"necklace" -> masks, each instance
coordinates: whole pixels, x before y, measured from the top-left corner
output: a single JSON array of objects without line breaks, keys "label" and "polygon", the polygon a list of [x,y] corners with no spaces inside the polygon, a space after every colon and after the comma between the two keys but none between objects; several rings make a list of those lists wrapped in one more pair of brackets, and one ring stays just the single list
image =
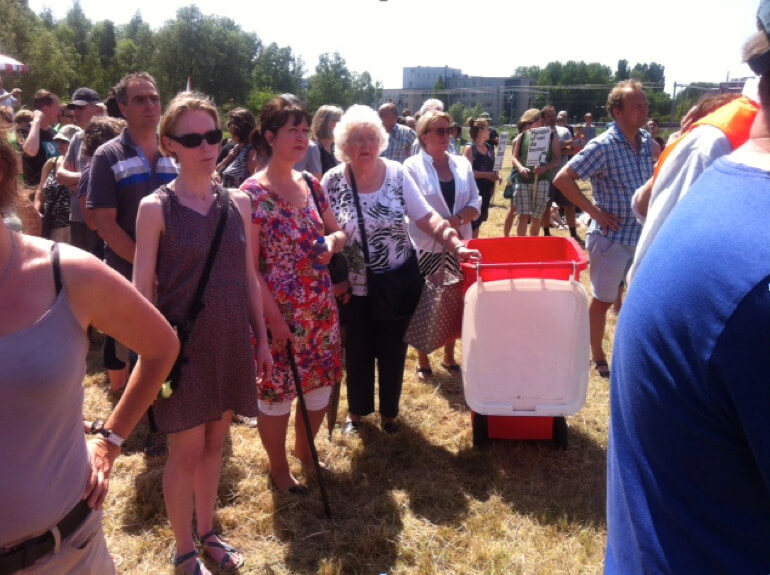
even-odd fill
[{"label": "necklace", "polygon": [[3,285],[9,276],[13,265],[16,251],[16,243],[14,233],[9,230],[8,232],[9,236],[10,244],[11,249],[7,264],[3,270],[0,274],[0,287]]}]

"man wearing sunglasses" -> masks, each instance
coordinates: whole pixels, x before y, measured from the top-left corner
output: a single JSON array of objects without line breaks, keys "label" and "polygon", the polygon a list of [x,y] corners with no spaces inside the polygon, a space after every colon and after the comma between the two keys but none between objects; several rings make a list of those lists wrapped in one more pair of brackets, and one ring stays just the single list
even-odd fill
[{"label": "man wearing sunglasses", "polygon": [[[120,135],[99,147],[92,156],[86,206],[93,210],[97,231],[105,243],[105,262],[131,282],[134,261],[136,216],[141,199],[162,185],[176,178],[177,170],[170,157],[160,155],[157,130],[161,114],[161,104],[157,84],[152,76],[144,71],[126,75],[115,88],[118,105],[127,125]],[[128,351],[116,342],[107,342],[105,350],[105,366],[110,373],[111,387],[119,389],[128,376]],[[162,456],[166,450],[164,435],[154,431],[153,421],[150,410],[151,431],[146,447],[147,455]]]},{"label": "man wearing sunglasses", "polygon": [[135,222],[140,200],[163,184],[176,178],[176,169],[170,158],[163,156],[159,153],[157,130],[161,114],[160,98],[155,80],[147,72],[131,73],[122,79],[116,88],[118,104],[128,127],[116,138],[98,148],[92,159],[87,204],[94,212],[98,232],[105,242],[105,258],[107,263],[127,278],[131,279],[135,245]]}]

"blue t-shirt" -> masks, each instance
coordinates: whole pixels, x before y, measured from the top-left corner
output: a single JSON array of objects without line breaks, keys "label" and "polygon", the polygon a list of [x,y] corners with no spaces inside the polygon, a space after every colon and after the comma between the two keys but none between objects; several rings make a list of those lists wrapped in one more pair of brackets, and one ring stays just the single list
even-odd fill
[{"label": "blue t-shirt", "polygon": [[770,227],[764,222],[770,211],[770,174],[722,158],[705,172],[669,217],[640,267],[626,299],[616,332],[611,387],[611,422],[608,461],[608,541],[605,574],[641,574],[770,573]]}]

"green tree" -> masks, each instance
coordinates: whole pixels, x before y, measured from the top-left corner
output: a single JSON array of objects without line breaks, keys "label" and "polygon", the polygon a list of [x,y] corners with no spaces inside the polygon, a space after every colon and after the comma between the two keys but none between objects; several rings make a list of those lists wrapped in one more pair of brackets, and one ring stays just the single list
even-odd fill
[{"label": "green tree", "polygon": [[290,47],[279,47],[276,43],[272,43],[260,52],[255,61],[251,79],[252,90],[280,93],[298,93],[302,85],[304,70],[304,63],[302,58],[294,55]]},{"label": "green tree", "polygon": [[622,60],[618,60],[617,68],[614,77],[616,81],[621,81],[626,80],[630,78],[630,72],[629,68],[628,61],[624,59],[620,59]]},{"label": "green tree", "polygon": [[164,95],[171,96],[185,87],[188,77],[192,78],[194,88],[212,96],[217,103],[222,105],[231,100],[242,102],[247,100],[252,64],[257,56],[260,46],[259,40],[255,34],[245,33],[232,19],[213,16],[204,16],[196,6],[188,6],[178,9],[176,19],[168,22],[156,35],[154,41],[156,51],[152,70]]},{"label": "green tree", "polygon": [[454,121],[455,122],[462,126],[467,118],[465,106],[460,102],[455,102],[449,107],[447,112],[451,115]]},{"label": "green tree", "polygon": [[379,100],[382,94],[382,85],[378,82],[373,84],[371,76],[366,70],[360,74],[352,73],[352,82],[350,100],[351,103],[357,103],[372,106]]},{"label": "green tree", "polygon": [[353,83],[353,77],[347,66],[345,61],[337,51],[331,55],[327,53],[321,54],[313,76],[309,80],[309,87],[307,101],[310,108],[314,110],[325,104],[334,104],[346,109],[351,102],[351,91]]}]

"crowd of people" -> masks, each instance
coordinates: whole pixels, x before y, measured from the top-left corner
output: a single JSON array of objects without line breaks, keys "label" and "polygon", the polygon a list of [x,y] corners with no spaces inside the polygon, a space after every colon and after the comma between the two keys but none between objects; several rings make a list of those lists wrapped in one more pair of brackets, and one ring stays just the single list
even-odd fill
[{"label": "crowd of people", "polygon": [[[464,245],[482,205],[472,166],[461,154],[450,154],[451,117],[426,107],[415,132],[394,122],[401,136],[389,137],[385,109],[321,107],[313,119],[298,98],[288,93],[269,101],[257,117],[243,107],[230,110],[226,124],[232,138],[225,147],[218,109],[207,96],[189,91],[178,94],[161,114],[161,97],[152,75],[141,72],[128,75],[111,90],[121,117],[111,117],[96,91],[80,87],[63,109],[57,96],[41,89],[35,95],[28,132],[20,131],[23,109],[4,128],[2,140],[2,250],[0,355],[20,358],[2,390],[17,406],[30,404],[52,389],[65,407],[40,425],[2,412],[25,453],[63,453],[31,467],[19,461],[12,477],[3,472],[3,509],[33,509],[22,523],[3,525],[0,559],[1,572],[107,573],[113,570],[102,532],[100,511],[112,465],[125,438],[145,413],[150,429],[146,451],[149,457],[168,453],[163,472],[163,493],[176,544],[175,566],[184,573],[208,573],[200,552],[224,570],[238,570],[245,558],[215,531],[214,518],[224,442],[233,418],[256,424],[269,461],[268,476],[275,490],[301,496],[309,491],[290,471],[289,452],[307,469],[313,464],[310,442],[320,427],[333,391],[347,372],[348,413],[343,432],[357,435],[363,418],[378,409],[384,433],[397,433],[400,398],[407,347],[403,340],[422,277],[441,263],[435,256],[446,252],[452,270],[478,254]],[[119,402],[106,422],[82,422],[84,361],[91,327],[104,332],[104,365]],[[391,273],[415,287],[401,309],[381,312],[372,284]],[[297,415],[293,450],[286,452],[287,423],[300,385],[311,428]],[[40,482],[58,476],[68,487],[31,500],[27,471]],[[30,354],[41,338],[49,338],[54,360],[41,365]],[[447,345],[445,367],[457,370],[453,342]],[[334,256],[344,258],[345,274],[329,272]],[[64,109],[74,119],[73,125],[58,125]],[[379,375],[379,403],[375,406],[375,369]],[[48,400],[23,413],[36,415]],[[22,380],[41,381],[35,387],[22,386]],[[86,552],[60,553],[59,546]],[[6,461],[18,462],[16,447]]]},{"label": "crowd of people", "polygon": [[[314,464],[312,442],[345,371],[348,403],[343,432],[354,437],[375,410],[384,434],[397,434],[407,346],[403,339],[423,280],[442,269],[458,275],[461,263],[479,258],[465,241],[477,237],[500,176],[494,165],[497,136],[486,118],[470,118],[468,145],[439,100],[428,100],[414,117],[388,102],[375,111],[367,106],[320,106],[314,117],[292,93],[275,97],[256,115],[244,108],[231,109],[224,124],[232,138],[223,145],[222,121],[214,103],[202,93],[181,92],[163,109],[154,77],[142,71],[125,76],[104,100],[91,88],[79,88],[65,107],[49,90],[37,90],[31,111],[18,108],[22,93],[0,89],[0,365],[0,429],[0,510],[15,521],[0,521],[0,573],[114,573],[102,528],[102,506],[121,445],[143,418],[149,425],[147,456],[166,454],[162,489],[176,547],[174,566],[182,573],[210,574],[201,554],[227,572],[239,569],[246,559],[214,529],[224,441],[234,420],[256,425],[268,459],[269,482],[280,492],[301,497],[309,491],[290,471],[290,454],[307,470]],[[744,46],[744,59],[761,79],[741,96],[707,97],[689,112],[679,132],[665,143],[649,113],[642,84],[623,80],[608,93],[608,128],[598,135],[590,113],[580,126],[568,126],[569,114],[548,107],[524,111],[512,146],[511,205],[502,231],[522,235],[550,235],[553,202],[562,209],[570,235],[578,241],[576,210],[591,216],[586,238],[593,295],[589,308],[591,359],[598,374],[611,380],[606,573],[767,572],[770,568],[770,444],[766,428],[768,396],[764,366],[770,335],[769,256],[766,230],[747,226],[748,214],[769,207],[770,0],[761,0],[756,35]],[[83,382],[91,329],[104,332],[103,362],[118,402],[106,422],[83,422]],[[610,364],[603,343],[607,314],[628,281],[629,286]],[[287,452],[287,429],[293,403],[301,392],[308,418],[295,416],[295,445]],[[459,372],[453,340],[442,346],[442,367]],[[428,355],[418,353],[417,378],[428,381],[434,373]],[[535,161],[527,156],[542,133],[548,142]],[[590,200],[577,184],[590,179]]]}]

